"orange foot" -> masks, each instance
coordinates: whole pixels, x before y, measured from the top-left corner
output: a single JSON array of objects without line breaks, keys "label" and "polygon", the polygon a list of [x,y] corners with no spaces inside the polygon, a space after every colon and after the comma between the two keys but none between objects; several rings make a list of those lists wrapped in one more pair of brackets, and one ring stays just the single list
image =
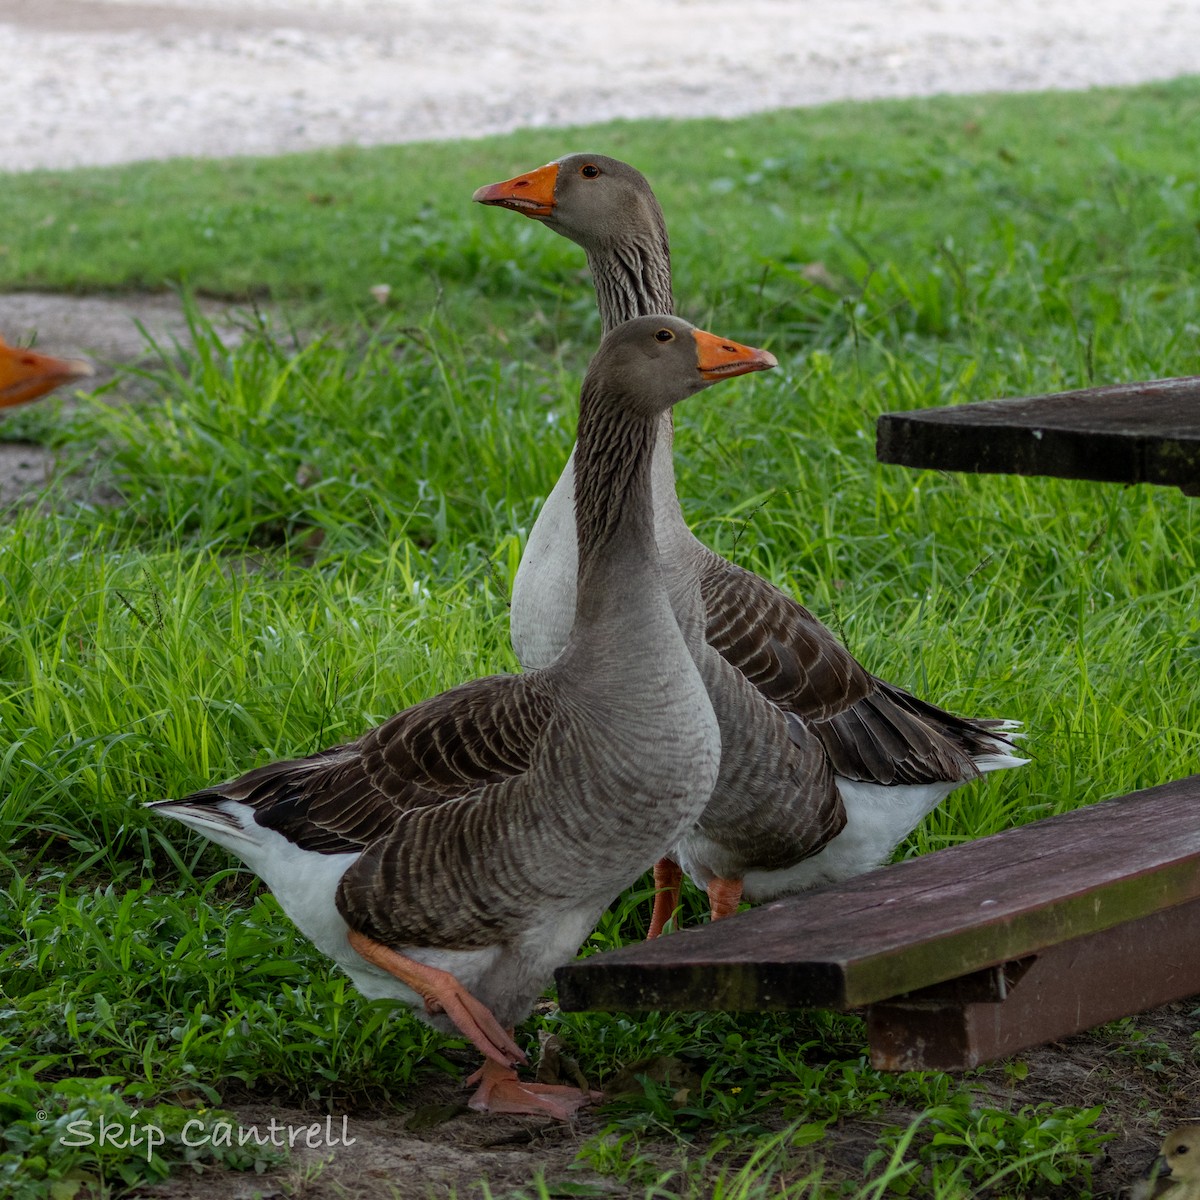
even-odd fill
[{"label": "orange foot", "polygon": [[602,1100],[602,1093],[564,1086],[527,1083],[519,1080],[514,1069],[503,1067],[487,1058],[482,1067],[467,1079],[468,1084],[479,1084],[468,1104],[475,1111],[510,1114],[546,1116],[565,1121],[571,1118],[580,1107]]},{"label": "orange foot", "polygon": [[679,905],[682,882],[682,870],[672,859],[663,858],[654,864],[653,872],[656,891],[651,921],[647,934],[647,940],[654,939],[661,935],[667,923],[675,913]]},{"label": "orange foot", "polygon": [[706,885],[710,904],[710,918],[715,921],[736,913],[742,898],[743,885],[741,879],[727,879],[715,877]]},{"label": "orange foot", "polygon": [[526,1057],[488,1008],[477,999],[450,973],[413,960],[353,929],[347,937],[352,948],[368,961],[387,971],[423,997],[427,1012],[445,1013],[459,1030],[489,1060],[504,1068],[526,1061]]}]

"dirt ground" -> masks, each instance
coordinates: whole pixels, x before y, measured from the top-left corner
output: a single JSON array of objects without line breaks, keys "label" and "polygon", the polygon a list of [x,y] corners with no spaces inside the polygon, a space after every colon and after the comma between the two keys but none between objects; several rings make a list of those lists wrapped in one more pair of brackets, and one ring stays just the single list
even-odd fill
[{"label": "dirt ground", "polygon": [[[603,1112],[584,1113],[570,1126],[528,1118],[486,1117],[464,1109],[468,1088],[446,1077],[415,1088],[410,1103],[386,1114],[349,1114],[346,1129],[354,1144],[319,1150],[295,1149],[287,1166],[261,1175],[213,1170],[201,1175],[180,1175],[137,1194],[162,1200],[246,1200],[301,1196],[308,1200],[391,1200],[455,1195],[461,1200],[484,1200],[483,1179],[494,1197],[528,1185],[543,1172],[551,1196],[577,1195],[586,1186],[589,1195],[641,1195],[643,1190],[572,1166],[583,1141],[606,1127]],[[1133,1025],[1147,1040],[1124,1045],[1105,1034],[1081,1035],[1022,1054],[1019,1061],[1029,1068],[1023,1079],[1000,1063],[974,1077],[980,1104],[1014,1108],[1046,1102],[1060,1106],[1105,1106],[1101,1128],[1116,1135],[1094,1167],[1094,1194],[1116,1200],[1153,1160],[1164,1132],[1196,1116],[1200,1105],[1194,1054],[1197,998],[1143,1015]],[[796,1173],[824,1161],[828,1178],[862,1182],[862,1165],[883,1126],[903,1126],[921,1114],[894,1108],[871,1122],[843,1122],[831,1128],[824,1142],[797,1153]],[[279,1125],[300,1126],[325,1119],[326,1113],[249,1103],[227,1106],[242,1125],[265,1129],[272,1116]],[[640,1145],[666,1173],[678,1165],[678,1145],[664,1136],[661,1142]],[[1066,1199],[1080,1194],[1079,1185],[1067,1180],[1055,1194]]]}]

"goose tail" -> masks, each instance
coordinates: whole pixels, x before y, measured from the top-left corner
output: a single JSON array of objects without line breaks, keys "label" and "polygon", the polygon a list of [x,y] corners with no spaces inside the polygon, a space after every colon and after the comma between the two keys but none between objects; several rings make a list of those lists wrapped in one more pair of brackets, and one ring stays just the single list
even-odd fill
[{"label": "goose tail", "polygon": [[[179,800],[165,799],[146,803],[144,807],[180,822],[241,857],[245,858],[247,850],[259,845],[260,839],[254,835],[252,812],[245,806],[226,799],[218,793],[210,791],[197,793]],[[247,826],[247,816],[251,823]]]},{"label": "goose tail", "polygon": [[[982,773],[1023,766],[1032,760],[1028,757],[1022,757],[1017,751],[1016,742],[1028,736],[1021,721],[1010,719],[1004,719],[986,722],[975,722],[986,727],[985,741],[986,749],[973,753],[972,758],[977,769]],[[986,734],[994,735],[987,738]]]}]

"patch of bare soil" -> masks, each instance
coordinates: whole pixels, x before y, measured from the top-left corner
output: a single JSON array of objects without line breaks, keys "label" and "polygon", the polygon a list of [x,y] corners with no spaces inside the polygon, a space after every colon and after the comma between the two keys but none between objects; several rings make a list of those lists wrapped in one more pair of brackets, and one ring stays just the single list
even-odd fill
[{"label": "patch of bare soil", "polygon": [[[470,1090],[463,1082],[438,1077],[415,1088],[405,1104],[388,1113],[349,1113],[345,1131],[354,1142],[308,1149],[300,1137],[287,1165],[259,1176],[212,1168],[204,1174],[179,1175],[137,1194],[157,1200],[237,1200],[296,1196],[311,1200],[381,1200],[455,1196],[463,1200],[502,1197],[544,1175],[550,1196],[578,1194],[583,1184],[592,1195],[641,1195],[643,1189],[573,1167],[582,1143],[607,1125],[604,1110],[584,1111],[570,1126],[531,1118],[484,1116],[464,1107]],[[1118,1200],[1153,1160],[1164,1132],[1200,1114],[1195,1045],[1199,998],[1167,1006],[1129,1021],[1118,1036],[1113,1029],[1076,1036],[1029,1051],[1017,1059],[995,1064],[973,1077],[979,1105],[1013,1110],[1045,1102],[1055,1106],[1104,1107],[1100,1128],[1116,1135],[1095,1165],[1090,1195]],[[863,1182],[863,1164],[885,1126],[905,1126],[922,1113],[896,1107],[870,1120],[844,1121],[832,1126],[823,1142],[796,1153],[797,1175],[823,1161],[828,1179]],[[327,1112],[275,1106],[266,1101],[228,1106],[241,1126],[307,1128],[325,1121]],[[665,1174],[678,1165],[680,1144],[666,1136],[659,1142],[643,1140],[638,1148]],[[1065,1200],[1085,1195],[1083,1181],[1066,1181],[1049,1195]],[[341,1141],[340,1115],[333,1121],[334,1140]],[[692,1143],[693,1154],[704,1152],[703,1137]],[[786,1173],[777,1183],[785,1197]]]},{"label": "patch of bare soil", "polygon": [[[154,344],[166,351],[191,344],[190,332],[178,296],[143,294],[82,297],[31,292],[0,294],[0,335],[13,344],[35,344],[49,354],[90,359],[98,372],[74,393],[87,396],[111,381],[118,367],[155,360]],[[14,503],[32,500],[52,482],[59,468],[53,453],[42,446],[29,442],[5,440],[5,416],[0,414],[0,513]],[[236,343],[240,336],[233,307],[204,301],[198,303],[199,311],[212,322],[228,346]]]},{"label": "patch of bare soil", "polygon": [[[140,362],[154,355],[147,338],[167,347],[190,343],[188,326],[178,296],[171,294],[138,294],[73,296],[53,293],[21,292],[0,295],[0,328],[7,340],[28,343],[36,338],[40,349],[52,354],[89,357],[104,374],[119,365]],[[209,301],[198,301],[199,312],[222,325],[221,318],[230,311],[229,306]],[[236,339],[237,331],[227,320],[220,332]]]},{"label": "patch of bare soil", "polygon": [[[621,1187],[590,1172],[570,1169],[583,1140],[599,1126],[593,1116],[568,1124],[531,1118],[480,1115],[465,1107],[472,1089],[458,1081],[442,1078],[427,1082],[412,1094],[411,1102],[385,1114],[365,1113],[338,1116],[326,1127],[327,1113],[259,1103],[227,1106],[243,1131],[253,1126],[264,1139],[273,1128],[281,1142],[287,1138],[286,1130],[299,1131],[286,1166],[260,1175],[215,1169],[199,1174],[180,1174],[137,1193],[148,1200],[273,1200],[277,1197],[303,1197],[307,1200],[421,1200],[455,1195],[461,1200],[481,1200],[485,1184],[496,1198],[530,1185],[539,1174],[550,1180],[592,1185],[593,1194],[620,1193]],[[315,1126],[312,1139],[317,1149],[305,1145],[305,1131]]]},{"label": "patch of bare soil", "polygon": [[[1115,1198],[1142,1173],[1156,1155],[1163,1136],[1176,1125],[1195,1120],[1200,1112],[1200,1073],[1196,1037],[1200,1027],[1200,996],[1145,1013],[1117,1027],[1123,1032],[1091,1032],[1036,1048],[1011,1061],[990,1066],[980,1079],[988,1104],[1009,1108],[1045,1102],[1057,1106],[1104,1107],[1100,1128],[1115,1134],[1096,1170],[1093,1183],[1096,1196]],[[1029,1067],[1022,1080],[1013,1064]],[[1067,1187],[1063,1196],[1079,1194]]]}]

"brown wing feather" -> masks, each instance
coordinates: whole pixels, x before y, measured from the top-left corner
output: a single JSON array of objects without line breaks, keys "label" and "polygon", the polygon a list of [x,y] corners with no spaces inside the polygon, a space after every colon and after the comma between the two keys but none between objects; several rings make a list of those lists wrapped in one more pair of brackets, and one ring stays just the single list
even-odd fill
[{"label": "brown wing feather", "polygon": [[889,785],[970,779],[980,774],[971,756],[992,751],[996,742],[1006,742],[1000,721],[965,719],[945,711],[871,675],[812,613],[767,581],[705,550],[701,570],[701,590],[707,612],[707,640],[723,657],[745,675],[761,693],[789,712],[812,722],[813,731],[825,747],[838,776]]},{"label": "brown wing feather", "polygon": [[404,811],[469,795],[488,784],[500,782],[528,770],[537,741],[550,720],[554,709],[536,676],[491,676],[466,683],[403,711],[354,742],[301,759],[269,764],[231,781],[188,796],[182,803],[195,804],[230,799],[252,806],[258,823],[281,833],[303,849],[326,854],[360,849],[386,835]]},{"label": "brown wing feather", "polygon": [[707,613],[707,641],[729,662],[750,680],[763,695],[801,717],[819,721],[850,707],[873,690],[873,678],[813,614],[770,583],[712,553],[706,551],[700,577],[701,592]]},{"label": "brown wing feather", "polygon": [[720,820],[711,825],[702,817],[698,824],[700,830],[711,837],[734,862],[740,861],[740,870],[775,870],[784,869],[820,850],[844,829],[847,820],[845,808],[837,788],[832,763],[822,750],[810,724],[791,714],[786,714],[786,737],[799,752],[791,757],[791,771],[786,790],[792,799],[790,803],[777,803],[756,808],[752,820]]}]

